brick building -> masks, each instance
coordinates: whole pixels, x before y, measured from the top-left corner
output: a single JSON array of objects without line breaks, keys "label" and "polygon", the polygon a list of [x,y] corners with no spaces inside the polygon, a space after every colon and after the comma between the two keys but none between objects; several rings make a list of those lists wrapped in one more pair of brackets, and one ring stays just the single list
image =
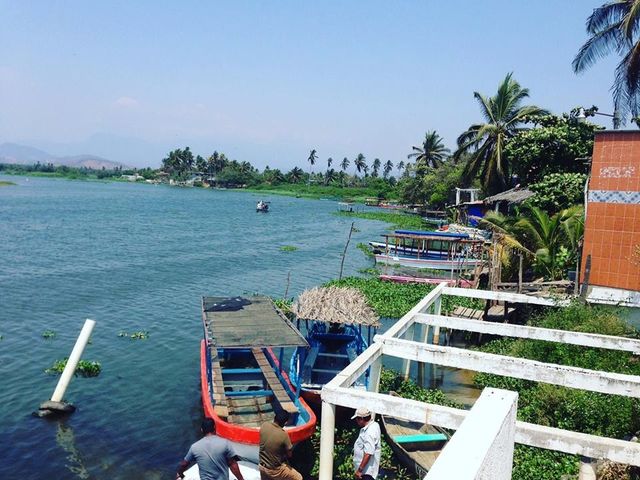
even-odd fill
[{"label": "brick building", "polygon": [[607,131],[596,132],[592,161],[591,172],[587,195],[584,245],[582,255],[580,279],[584,280],[587,257],[591,257],[588,297],[590,301],[602,303],[616,303],[640,306],[640,131]]}]

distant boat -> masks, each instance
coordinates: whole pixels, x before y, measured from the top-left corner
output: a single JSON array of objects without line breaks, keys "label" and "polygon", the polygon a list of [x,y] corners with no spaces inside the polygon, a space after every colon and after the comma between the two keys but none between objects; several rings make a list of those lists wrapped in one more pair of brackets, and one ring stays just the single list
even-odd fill
[{"label": "distant boat", "polygon": [[[311,349],[297,348],[290,361],[290,378],[305,400],[316,408],[321,404],[320,394],[322,387],[331,380],[342,370],[351,363],[367,348],[379,323],[378,317],[366,303],[364,296],[357,289],[349,288],[327,287],[329,288],[315,288],[302,293],[291,309],[298,318],[298,328],[306,327],[306,339]],[[368,382],[368,372],[354,382],[354,387],[365,389]],[[363,329],[367,335],[365,339]]]},{"label": "distant boat", "polygon": [[263,212],[265,213],[269,211],[269,202],[265,202],[261,200],[257,203],[256,207],[256,211],[259,212]]},{"label": "distant boat", "polygon": [[[204,338],[201,343],[201,393],[205,415],[215,421],[217,435],[232,441],[239,456],[254,463],[258,463],[259,429],[262,423],[273,420],[276,409],[283,409],[291,414],[291,425],[284,427],[294,445],[309,438],[315,430],[316,416],[303,399],[299,397],[282,368],[284,347],[308,347],[307,343],[300,333],[277,309],[269,297],[253,296],[245,298],[202,297],[202,307]],[[279,358],[272,352],[275,347],[279,348]]]}]

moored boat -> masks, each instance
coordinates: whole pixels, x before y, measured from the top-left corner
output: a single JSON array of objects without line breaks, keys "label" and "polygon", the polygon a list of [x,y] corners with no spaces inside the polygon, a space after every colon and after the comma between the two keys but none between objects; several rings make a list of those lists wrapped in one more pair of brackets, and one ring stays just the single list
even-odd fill
[{"label": "moored boat", "polygon": [[400,462],[413,472],[419,478],[425,477],[449,439],[449,435],[441,428],[382,415],[381,419],[386,440]]},{"label": "moored boat", "polygon": [[[204,338],[201,343],[201,390],[204,413],[216,422],[216,434],[232,441],[239,456],[254,463],[258,463],[259,429],[262,423],[272,420],[278,409],[287,410],[291,415],[290,424],[285,429],[294,445],[309,438],[315,430],[316,418],[312,410],[296,392],[282,367],[284,347],[307,348],[308,344],[301,334],[278,310],[268,297],[252,296],[245,298],[202,297],[202,308]],[[273,348],[279,348],[279,357],[274,353]]]},{"label": "moored boat", "polygon": [[[290,368],[290,376],[294,384],[301,392],[303,398],[316,407],[320,405],[320,393],[323,386],[331,380],[367,348],[379,323],[379,318],[367,304],[365,298],[357,289],[349,288],[327,287],[308,290],[302,293],[292,307],[292,312],[297,316],[298,328],[304,328],[310,349],[297,348],[291,359]],[[368,371],[353,384],[357,388],[366,388],[368,381]]]}]

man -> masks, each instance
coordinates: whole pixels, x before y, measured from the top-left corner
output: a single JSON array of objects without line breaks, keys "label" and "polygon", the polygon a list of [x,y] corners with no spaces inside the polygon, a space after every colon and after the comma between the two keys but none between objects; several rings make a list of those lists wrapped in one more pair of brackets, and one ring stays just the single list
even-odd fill
[{"label": "man", "polygon": [[289,412],[281,410],[275,413],[274,422],[267,422],[263,423],[260,429],[260,434],[259,467],[261,480],[302,480],[302,475],[289,465],[287,461],[292,455],[293,446],[289,437],[283,428],[289,420],[290,416]]},{"label": "man", "polygon": [[378,474],[381,455],[381,433],[379,425],[372,418],[372,414],[368,408],[364,407],[359,407],[351,418],[355,420],[360,429],[359,435],[354,445],[353,459],[356,479],[375,480]]},{"label": "man", "polygon": [[215,422],[210,418],[205,418],[202,423],[201,428],[204,437],[192,445],[187,454],[178,467],[177,472],[177,478],[184,479],[184,472],[191,463],[197,463],[201,480],[229,480],[229,468],[238,480],[244,480],[237,462],[238,458],[232,446],[229,441],[215,435]]}]

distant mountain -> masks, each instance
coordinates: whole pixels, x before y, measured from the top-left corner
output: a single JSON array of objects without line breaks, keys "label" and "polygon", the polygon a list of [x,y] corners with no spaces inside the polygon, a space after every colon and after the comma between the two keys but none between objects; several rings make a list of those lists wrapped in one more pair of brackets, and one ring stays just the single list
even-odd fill
[{"label": "distant mountain", "polygon": [[106,169],[113,169],[117,167],[129,168],[118,162],[114,162],[98,156],[86,154],[71,156],[55,156],[44,151],[33,147],[11,143],[4,143],[0,145],[0,163],[23,164],[35,164],[39,162],[42,164],[65,165],[78,168],[82,167],[99,170],[103,168]]}]

